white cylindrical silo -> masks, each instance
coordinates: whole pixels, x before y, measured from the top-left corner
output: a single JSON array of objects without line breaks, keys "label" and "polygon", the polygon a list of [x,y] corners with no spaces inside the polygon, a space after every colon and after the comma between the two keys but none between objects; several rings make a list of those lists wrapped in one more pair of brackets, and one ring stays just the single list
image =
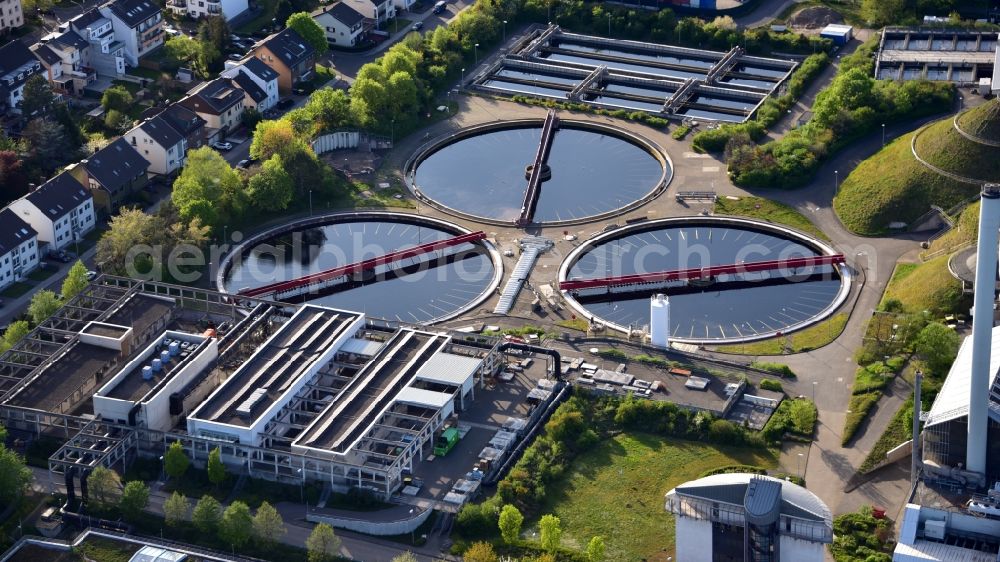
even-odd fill
[{"label": "white cylindrical silo", "polygon": [[656,294],[651,297],[650,310],[650,336],[652,345],[663,347],[669,347],[670,324],[669,319],[669,300],[667,296],[662,294]]},{"label": "white cylindrical silo", "polygon": [[982,190],[978,242],[977,263],[974,289],[972,359],[970,378],[966,470],[986,474],[986,465],[988,409],[990,378],[991,345],[994,313],[995,292],[998,266],[998,240],[1000,229],[1000,184],[986,184]]}]

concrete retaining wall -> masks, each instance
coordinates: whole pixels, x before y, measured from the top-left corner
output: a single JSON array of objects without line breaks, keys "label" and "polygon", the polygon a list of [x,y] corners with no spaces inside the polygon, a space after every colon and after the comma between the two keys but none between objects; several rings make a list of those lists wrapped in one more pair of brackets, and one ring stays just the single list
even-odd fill
[{"label": "concrete retaining wall", "polygon": [[358,147],[360,140],[360,131],[340,131],[322,135],[316,138],[311,144],[314,151],[317,155],[325,153],[333,150]]}]

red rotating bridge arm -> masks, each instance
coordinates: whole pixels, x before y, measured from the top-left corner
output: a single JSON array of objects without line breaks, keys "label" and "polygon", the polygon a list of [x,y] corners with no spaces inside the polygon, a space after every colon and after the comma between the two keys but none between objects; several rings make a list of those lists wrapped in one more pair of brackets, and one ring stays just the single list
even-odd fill
[{"label": "red rotating bridge arm", "polygon": [[274,283],[251,289],[241,290],[238,294],[242,296],[253,297],[259,297],[298,288],[312,284],[319,283],[347,275],[351,275],[373,269],[379,266],[414,257],[438,250],[456,246],[466,243],[472,243],[485,239],[487,235],[481,231],[475,232],[432,242],[401,250],[381,256],[326,270],[291,280]]},{"label": "red rotating bridge arm", "polygon": [[735,274],[826,265],[836,265],[845,263],[845,256],[841,254],[827,255],[742,263],[678,270],[674,270],[596,279],[562,281],[559,286],[560,290],[573,291],[594,288],[623,286],[679,280],[707,279],[720,275]]}]

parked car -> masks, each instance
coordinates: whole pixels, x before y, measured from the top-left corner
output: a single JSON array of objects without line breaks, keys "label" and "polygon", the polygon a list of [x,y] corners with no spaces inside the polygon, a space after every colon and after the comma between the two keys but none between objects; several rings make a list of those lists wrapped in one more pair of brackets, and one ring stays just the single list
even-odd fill
[{"label": "parked car", "polygon": [[236,167],[240,169],[247,169],[252,165],[256,163],[256,160],[252,158],[241,159],[237,164]]},{"label": "parked car", "polygon": [[239,61],[243,59],[245,55],[240,53],[230,53],[227,58],[232,61]]},{"label": "parked car", "polygon": [[296,87],[292,89],[292,93],[296,95],[302,96],[307,94],[307,90],[305,88],[301,87]]},{"label": "parked car", "polygon": [[414,31],[418,31],[423,28],[423,24],[424,25],[422,21],[418,21],[412,25],[412,30]]},{"label": "parked car", "polygon": [[97,271],[89,270],[86,273],[86,278],[90,281],[94,280],[98,275]]},{"label": "parked car", "polygon": [[283,110],[287,109],[293,106],[295,102],[293,98],[284,98],[286,99],[279,100],[276,105],[277,108]]},{"label": "parked car", "polygon": [[228,151],[233,148],[233,144],[229,142],[220,141],[216,141],[211,143],[211,147],[219,151]]}]

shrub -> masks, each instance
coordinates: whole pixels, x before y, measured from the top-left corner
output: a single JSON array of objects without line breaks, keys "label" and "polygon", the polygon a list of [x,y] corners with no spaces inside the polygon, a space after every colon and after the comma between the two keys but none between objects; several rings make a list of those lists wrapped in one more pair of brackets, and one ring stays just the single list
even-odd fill
[{"label": "shrub", "polygon": [[681,140],[686,137],[688,133],[692,130],[692,127],[688,125],[682,125],[674,130],[670,136],[676,140]]},{"label": "shrub", "polygon": [[855,394],[851,397],[848,408],[844,429],[842,433],[842,445],[847,446],[872,408],[876,405],[882,395],[878,392],[870,392],[862,394]]},{"label": "shrub", "polygon": [[786,434],[797,435],[802,437],[811,438],[814,432],[818,413],[814,404],[808,399],[787,399],[782,401],[779,406],[774,412],[761,432],[764,438],[770,442],[777,441],[783,438]]},{"label": "shrub", "polygon": [[759,386],[761,389],[778,392],[783,392],[783,388],[782,384],[778,381],[773,379],[765,379],[760,380]]},{"label": "shrub", "polygon": [[603,349],[596,354],[603,359],[625,362],[628,358],[627,354],[619,350],[615,349]]},{"label": "shrub", "polygon": [[756,361],[751,364],[751,367],[761,370],[777,374],[786,378],[794,378],[796,375],[787,365],[778,363],[768,362],[762,362]]}]

